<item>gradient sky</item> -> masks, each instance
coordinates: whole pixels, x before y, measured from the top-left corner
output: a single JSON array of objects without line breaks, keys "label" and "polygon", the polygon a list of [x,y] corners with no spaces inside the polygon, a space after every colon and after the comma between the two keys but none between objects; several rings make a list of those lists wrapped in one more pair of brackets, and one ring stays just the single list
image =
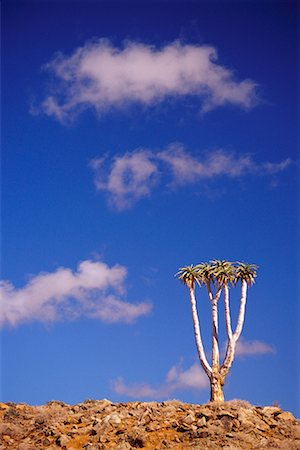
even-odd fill
[{"label": "gradient sky", "polygon": [[[2,238],[1,331],[2,351],[1,370],[2,400],[38,404],[57,399],[73,404],[88,398],[108,398],[114,401],[176,399],[199,403],[209,400],[209,387],[197,360],[187,289],[173,276],[180,266],[215,259],[250,262],[259,265],[257,282],[249,291],[245,324],[237,355],[224,389],[226,399],[241,398],[260,405],[276,403],[300,416],[299,375],[297,285],[299,262],[297,251],[297,230],[299,157],[297,145],[298,81],[299,8],[296,1],[156,1],[83,1],[9,1],[2,1]],[[204,290],[196,291],[205,347],[210,352],[210,309]],[[232,309],[236,319],[239,294],[232,289]],[[224,325],[220,303],[220,326]],[[226,336],[221,332],[221,347]]]}]

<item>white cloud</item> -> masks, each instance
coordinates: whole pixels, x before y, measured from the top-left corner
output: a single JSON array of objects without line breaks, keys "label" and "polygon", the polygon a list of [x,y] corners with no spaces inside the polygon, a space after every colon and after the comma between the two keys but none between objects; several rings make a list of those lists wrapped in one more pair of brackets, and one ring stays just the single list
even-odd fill
[{"label": "white cloud", "polygon": [[91,162],[91,166],[96,172],[95,182],[96,190],[109,192],[109,202],[118,209],[121,210],[128,208],[139,199],[149,196],[157,181],[158,169],[156,163],[152,161],[153,156],[150,152],[143,150],[137,150],[137,151],[113,158],[109,171],[105,173],[105,158],[96,159]]},{"label": "white cloud", "polygon": [[63,320],[73,320],[83,316],[99,319],[104,322],[111,323],[119,322],[132,323],[139,317],[148,314],[151,309],[151,305],[147,303],[132,304],[118,298],[126,293],[124,284],[127,274],[127,269],[123,266],[117,265],[110,267],[104,263],[87,260],[79,264],[76,272],[62,267],[51,273],[41,273],[31,278],[25,286],[19,289],[14,287],[10,282],[0,281],[0,327],[7,324],[13,326],[30,321],[53,322]]},{"label": "white cloud", "polygon": [[210,179],[219,176],[226,176],[232,178],[241,177],[247,175],[264,175],[275,174],[284,170],[292,163],[289,158],[279,163],[266,162],[260,163],[256,162],[250,154],[237,154],[234,152],[229,152],[222,149],[218,149],[207,152],[200,157],[193,156],[186,150],[182,144],[175,143],[170,145],[163,151],[158,154],[158,158],[165,162],[172,174],[173,178],[173,183],[182,185],[196,182],[202,179]]},{"label": "white cloud", "polygon": [[[163,382],[157,386],[153,386],[147,383],[140,382],[127,384],[122,377],[118,377],[112,384],[112,389],[118,394],[133,398],[141,398],[156,399],[165,398],[177,391],[182,390],[201,390],[209,388],[209,380],[198,362],[196,362],[184,371],[180,365],[175,365],[168,371]],[[273,354],[276,352],[275,348],[259,340],[247,341],[242,337],[237,343],[235,357],[253,356],[260,355]],[[226,345],[224,345],[222,355],[225,356]]]},{"label": "white cloud", "polygon": [[60,54],[44,67],[54,75],[57,83],[53,94],[46,97],[42,104],[42,108],[45,113],[62,121],[66,120],[87,108],[93,108],[100,114],[113,107],[119,108],[133,102],[149,105],[159,102],[170,96],[174,97],[192,95],[199,98],[199,106],[202,112],[206,112],[220,106],[231,104],[247,109],[255,105],[258,101],[255,82],[248,79],[240,81],[235,78],[233,71],[222,66],[217,63],[217,53],[214,47],[202,45],[186,45],[178,41],[173,42],[160,48],[132,41],[125,42],[122,48],[115,47],[108,39],[101,39],[88,43],[77,49],[70,57]]},{"label": "white cloud", "polygon": [[90,163],[95,175],[94,180],[97,190],[105,192],[108,196],[109,204],[119,210],[123,210],[131,207],[140,199],[150,196],[154,188],[161,183],[177,187],[221,177],[236,178],[248,175],[256,176],[273,175],[284,170],[291,164],[291,160],[287,159],[278,163],[268,162],[257,163],[250,154],[238,154],[220,149],[196,155],[188,152],[181,143],[173,143],[163,150],[158,152],[144,149],[139,149],[115,157],[110,161],[105,158],[95,159]]},{"label": "white cloud", "polygon": [[160,398],[164,398],[179,390],[197,390],[206,389],[209,385],[208,379],[201,368],[199,363],[195,363],[191,367],[184,371],[180,366],[173,366],[168,372],[163,383],[157,387],[154,387],[146,383],[140,383],[126,384],[121,376],[113,382],[112,387],[115,392],[119,394],[134,398],[150,398],[155,399]]},{"label": "white cloud", "polygon": [[249,356],[260,355],[269,354],[273,354],[275,353],[275,349],[271,346],[270,345],[260,341],[256,340],[251,341],[247,341],[242,338],[237,342],[236,349],[236,356],[238,357]]},{"label": "white cloud", "polygon": [[151,305],[148,303],[142,303],[134,304],[126,302],[117,298],[113,296],[107,296],[101,306],[101,307],[94,310],[89,313],[89,317],[102,320],[107,323],[114,323],[118,322],[131,323],[135,321],[138,317],[149,314],[151,310]]}]

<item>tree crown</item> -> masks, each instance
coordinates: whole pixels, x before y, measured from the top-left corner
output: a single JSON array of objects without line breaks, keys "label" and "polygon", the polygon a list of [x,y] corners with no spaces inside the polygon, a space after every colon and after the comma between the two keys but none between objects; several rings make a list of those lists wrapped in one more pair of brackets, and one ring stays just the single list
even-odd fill
[{"label": "tree crown", "polygon": [[236,263],[238,264],[236,268],[236,282],[238,282],[238,280],[242,280],[247,282],[248,286],[250,286],[255,283],[255,279],[257,275],[257,272],[258,266],[254,264],[250,264],[241,262]]},{"label": "tree crown", "polygon": [[202,262],[196,265],[190,265],[181,267],[176,275],[180,281],[181,281],[190,288],[194,288],[195,284],[201,285],[210,282],[216,283],[219,287],[228,286],[229,284],[236,285],[239,280],[244,281],[250,286],[255,283],[255,279],[257,275],[258,265],[241,262],[235,262],[235,263],[225,260],[212,260],[208,262]]},{"label": "tree crown", "polygon": [[176,275],[181,282],[190,288],[194,288],[195,284],[195,282],[200,285],[201,284],[201,280],[199,276],[197,268],[192,264],[187,266],[181,267]]}]

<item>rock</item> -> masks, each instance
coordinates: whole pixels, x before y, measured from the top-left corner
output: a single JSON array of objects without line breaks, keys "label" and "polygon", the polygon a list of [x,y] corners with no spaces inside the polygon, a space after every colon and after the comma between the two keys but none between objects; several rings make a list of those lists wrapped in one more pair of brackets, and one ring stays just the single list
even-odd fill
[{"label": "rock", "polygon": [[59,436],[56,440],[56,444],[61,447],[63,448],[66,447],[66,446],[69,442],[71,438],[69,436],[65,435],[63,435]]},{"label": "rock", "polygon": [[206,419],[204,415],[202,418],[197,421],[197,426],[200,428],[205,426],[206,424]]},{"label": "rock", "polygon": [[97,450],[102,449],[102,444],[101,446],[97,444],[90,443],[86,443],[83,447],[84,450]]},{"label": "rock", "polygon": [[0,402],[0,411],[7,411],[5,410],[9,409],[9,405],[4,403]]},{"label": "rock", "polygon": [[136,437],[129,436],[128,438],[128,442],[130,445],[131,446],[135,448],[143,448],[145,445],[145,440],[144,436],[140,435],[141,436],[134,436]]},{"label": "rock", "polygon": [[58,448],[66,450],[134,450],[140,448],[162,450],[166,449],[187,450],[218,450],[223,449],[232,450],[264,449],[300,450],[300,422],[292,414],[275,407],[255,407],[240,401],[225,402],[224,404],[211,403],[204,405],[192,405],[177,401],[141,403],[137,402],[116,404],[106,400],[88,400],[80,404],[71,406],[61,402],[51,402],[47,405],[35,407],[24,404],[0,404],[0,450],[54,450]]},{"label": "rock", "polygon": [[241,410],[238,414],[238,420],[239,420],[242,427],[245,428],[249,428],[253,427],[253,417],[252,412],[250,415],[249,412],[245,410]]},{"label": "rock", "polygon": [[39,416],[35,419],[34,424],[35,426],[39,426],[44,424],[45,422],[45,417],[43,416]]},{"label": "rock", "polygon": [[223,415],[220,420],[226,432],[230,432],[231,431],[233,426],[232,419],[233,416],[225,415]]},{"label": "rock", "polygon": [[193,421],[194,423],[196,419],[194,415],[192,414],[190,414],[184,418],[183,421],[186,425],[187,423],[188,425],[193,423]]},{"label": "rock", "polygon": [[268,407],[263,407],[261,411],[263,415],[267,415],[268,416],[272,415],[279,414],[283,411],[281,409],[277,407],[273,407],[267,406]]},{"label": "rock", "polygon": [[216,417],[221,418],[225,417],[233,419],[236,418],[236,414],[233,414],[227,411],[222,411],[222,412],[216,415],[218,416]]},{"label": "rock", "polygon": [[283,412],[279,414],[276,418],[280,420],[287,421],[294,421],[295,419],[295,417],[289,412]]},{"label": "rock", "polygon": [[17,426],[18,425],[12,424],[0,423],[0,435],[1,437],[6,436],[16,439],[22,435],[23,434],[22,431],[21,427]]},{"label": "rock", "polygon": [[198,431],[198,437],[201,438],[207,438],[209,435],[210,434],[206,431],[201,432],[199,433]]},{"label": "rock", "polygon": [[113,413],[109,415],[104,419],[104,423],[109,423],[111,425],[117,425],[121,424],[122,421],[120,415],[116,413]]},{"label": "rock", "polygon": [[268,424],[264,421],[260,420],[260,421],[256,423],[256,429],[257,429],[264,432],[269,430],[270,428]]},{"label": "rock", "polygon": [[114,449],[117,450],[130,450],[132,449],[131,445],[127,442],[124,442],[120,444]]},{"label": "rock", "polygon": [[18,450],[35,450],[35,447],[33,446],[31,446],[25,443],[20,443],[18,446]]},{"label": "rock", "polygon": [[150,422],[147,426],[146,424],[145,430],[149,432],[153,432],[158,430],[159,428],[160,430],[160,424],[157,422]]}]

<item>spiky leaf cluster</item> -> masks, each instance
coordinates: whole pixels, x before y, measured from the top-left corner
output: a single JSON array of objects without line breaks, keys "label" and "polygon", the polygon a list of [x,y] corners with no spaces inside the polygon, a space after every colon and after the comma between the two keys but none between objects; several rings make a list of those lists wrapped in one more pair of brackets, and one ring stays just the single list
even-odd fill
[{"label": "spiky leaf cluster", "polygon": [[236,285],[239,280],[245,280],[249,286],[254,283],[257,272],[257,266],[253,264],[249,264],[241,262],[232,262],[224,260],[212,260],[209,262],[204,262],[196,265],[192,265],[181,267],[176,275],[178,279],[188,286],[190,288],[194,288],[195,284],[201,285],[211,281],[221,287],[231,284],[232,285]]},{"label": "spiky leaf cluster", "polygon": [[257,272],[258,266],[254,265],[255,264],[250,264],[239,262],[237,263],[236,272],[236,281],[241,280],[243,280],[247,282],[248,286],[250,286],[255,283],[255,279],[257,275]]},{"label": "spiky leaf cluster", "polygon": [[200,284],[197,268],[192,263],[191,265],[179,268],[179,269],[178,273],[174,276],[177,276],[179,280],[190,288],[194,288],[195,283]]}]

